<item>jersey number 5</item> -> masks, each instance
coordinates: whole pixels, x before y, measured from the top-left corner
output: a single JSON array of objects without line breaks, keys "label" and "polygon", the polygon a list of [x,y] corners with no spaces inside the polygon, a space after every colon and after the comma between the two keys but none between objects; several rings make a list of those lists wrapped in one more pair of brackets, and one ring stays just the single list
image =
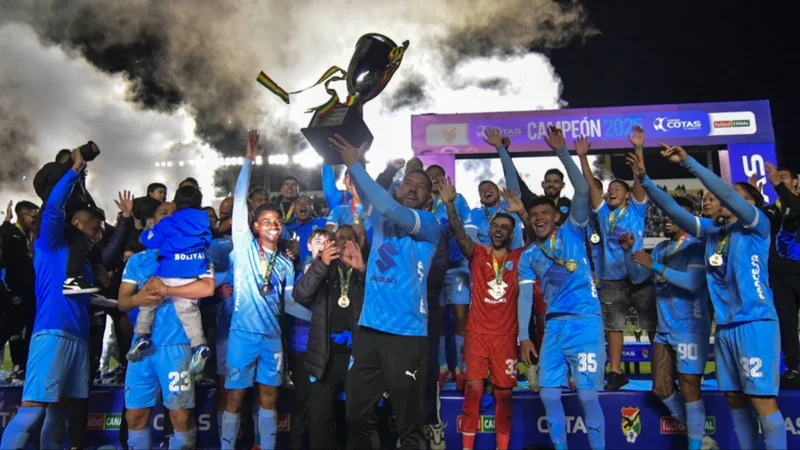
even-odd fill
[{"label": "jersey number 5", "polygon": [[593,373],[597,371],[596,353],[579,353],[578,356],[579,361],[578,368],[578,372],[584,372],[588,371]]},{"label": "jersey number 5", "polygon": [[[188,371],[183,371],[181,372],[171,372],[167,375],[170,381],[169,386],[169,390],[172,392],[184,391],[188,391],[192,388],[192,383],[191,378]],[[181,380],[183,380],[182,384],[178,385]]]}]

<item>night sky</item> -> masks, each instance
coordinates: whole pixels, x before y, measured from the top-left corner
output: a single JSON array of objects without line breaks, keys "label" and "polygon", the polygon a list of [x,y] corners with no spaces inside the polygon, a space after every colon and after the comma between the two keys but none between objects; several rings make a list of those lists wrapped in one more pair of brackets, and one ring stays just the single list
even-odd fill
[{"label": "night sky", "polygon": [[563,97],[571,108],[630,105],[712,102],[766,99],[770,101],[780,163],[800,170],[800,156],[792,142],[791,133],[799,131],[797,103],[799,91],[795,74],[800,67],[800,54],[794,34],[799,28],[791,2],[693,1],[595,1],[584,1],[591,21],[601,34],[550,53],[551,60],[564,85]]}]

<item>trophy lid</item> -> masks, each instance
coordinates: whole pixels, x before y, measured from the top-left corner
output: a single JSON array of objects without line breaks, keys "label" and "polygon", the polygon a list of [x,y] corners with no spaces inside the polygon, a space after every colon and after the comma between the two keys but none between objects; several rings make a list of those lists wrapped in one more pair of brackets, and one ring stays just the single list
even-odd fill
[{"label": "trophy lid", "polygon": [[389,38],[383,35],[375,33],[371,33],[362,36],[356,44],[354,53],[348,67],[346,83],[348,91],[352,96],[358,93],[363,103],[379,94],[387,84],[379,82],[383,76],[391,67],[390,52],[398,46]]}]

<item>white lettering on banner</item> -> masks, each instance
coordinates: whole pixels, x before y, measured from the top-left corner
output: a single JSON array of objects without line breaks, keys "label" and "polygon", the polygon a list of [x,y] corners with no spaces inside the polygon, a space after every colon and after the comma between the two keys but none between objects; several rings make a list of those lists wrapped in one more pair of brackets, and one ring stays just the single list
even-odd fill
[{"label": "white lettering on banner", "polygon": [[756,291],[758,295],[761,300],[765,300],[765,299],[761,283],[760,282],[760,268],[759,259],[757,255],[753,255],[751,258],[751,265],[754,267],[751,271],[754,284]]},{"label": "white lettering on banner", "polygon": [[800,417],[794,418],[794,419],[788,416],[784,417],[787,432],[791,433],[792,435],[796,435],[800,434]]},{"label": "white lettering on banner", "polygon": [[[211,429],[211,414],[200,414],[197,418],[197,427],[199,431],[207,431]],[[164,414],[160,413],[153,416],[153,428],[157,431],[164,431]]]},{"label": "white lettering on banner", "polygon": [[[581,433],[586,434],[587,430],[583,418],[580,416],[566,416],[566,432],[569,434],[574,434]],[[549,433],[549,429],[546,417],[542,415],[537,421],[537,425],[539,432],[544,433]]]},{"label": "white lettering on banner", "polygon": [[[745,175],[748,179],[755,174],[757,178],[757,184],[762,185],[766,185],[766,179],[765,162],[763,158],[760,154],[754,154],[750,155],[742,155],[742,168]],[[769,197],[763,192],[765,204],[770,203]],[[739,180],[743,182],[747,180]]]},{"label": "white lettering on banner", "polygon": [[206,256],[202,253],[193,253],[191,254],[175,254],[174,256],[174,260],[179,260],[183,261],[192,260],[204,260]]},{"label": "white lettering on banner", "polygon": [[[581,120],[577,119],[573,120],[538,122],[529,122],[527,126],[527,132],[529,140],[538,140],[547,135],[547,130],[549,126],[555,126],[561,129],[566,137],[568,132],[571,132],[571,137],[575,139],[582,135],[594,138],[602,138],[601,127],[601,123],[600,119],[589,119],[585,117]],[[510,131],[522,131],[519,129],[507,130]]]},{"label": "white lettering on banner", "polygon": [[8,412],[0,412],[0,428],[6,429],[5,428],[7,427],[8,423],[10,420],[15,414],[16,413]]}]

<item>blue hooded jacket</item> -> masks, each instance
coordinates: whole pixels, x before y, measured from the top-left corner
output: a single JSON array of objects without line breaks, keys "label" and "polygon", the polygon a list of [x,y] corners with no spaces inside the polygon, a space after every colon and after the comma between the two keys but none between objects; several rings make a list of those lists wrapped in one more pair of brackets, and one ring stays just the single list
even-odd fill
[{"label": "blue hooded jacket", "polygon": [[142,233],[141,238],[142,244],[151,249],[158,249],[161,259],[156,275],[165,278],[190,278],[202,276],[207,273],[206,252],[212,240],[209,221],[206,211],[199,209],[188,208],[176,211],[170,216],[164,218],[152,229]]}]

